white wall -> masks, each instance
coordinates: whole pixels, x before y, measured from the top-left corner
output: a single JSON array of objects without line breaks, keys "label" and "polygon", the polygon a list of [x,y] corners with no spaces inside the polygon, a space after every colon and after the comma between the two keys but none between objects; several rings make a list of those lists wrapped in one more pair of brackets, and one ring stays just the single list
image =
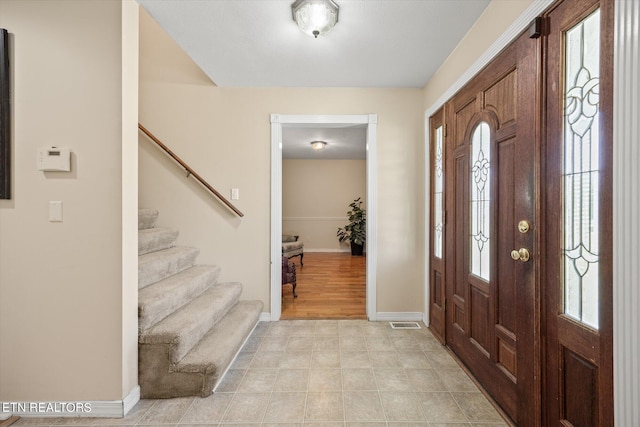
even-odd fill
[{"label": "white wall", "polygon": [[336,236],[337,229],[347,224],[347,213],[350,203],[359,196],[363,203],[361,208],[366,209],[366,160],[324,160],[302,159],[283,159],[282,166],[283,233],[298,235],[305,245],[305,252],[319,251],[323,252],[338,251],[350,251],[348,243],[340,244]]},{"label": "white wall", "polygon": [[[136,165],[123,161],[123,143],[128,155],[134,155],[138,147],[130,141],[136,128],[123,129],[122,122],[137,117],[135,101],[128,95],[128,107],[123,109],[123,89],[137,91],[132,80],[134,64],[123,64],[122,16],[137,12],[137,8],[117,1],[104,2],[0,0],[0,26],[9,30],[13,83],[12,200],[0,202],[0,401],[120,400],[137,385],[136,341],[131,342],[136,325],[136,301],[131,301],[132,292],[123,286],[135,285],[134,259],[126,256],[137,243],[136,235],[123,239],[123,212],[131,215],[136,200],[124,194],[123,188],[137,188]],[[36,171],[37,148],[48,145],[67,146],[73,150],[72,173]],[[51,200],[63,200],[63,223],[48,222],[48,205]],[[128,23],[127,34],[136,34]]]},{"label": "white wall", "polygon": [[[202,77],[202,72],[194,66],[164,64],[162,58],[152,59],[144,54],[149,45],[156,45],[155,50],[168,51],[172,61],[190,61],[184,54],[181,60],[174,54],[176,46],[169,38],[149,37],[158,25],[141,16],[141,46],[140,121],[221,192],[228,195],[231,188],[240,188],[240,198],[236,205],[246,214],[243,219],[236,218],[197,185],[185,179],[184,173],[141,136],[140,143],[140,206],[160,209],[160,223],[180,227],[179,243],[201,247],[199,262],[221,264],[223,280],[238,280],[244,284],[243,299],[261,299],[269,308],[270,242],[270,114],[378,114],[378,254],[377,290],[378,312],[414,312],[423,310],[423,190],[422,157],[422,91],[418,89],[312,88],[219,88]],[[172,70],[162,73],[158,67],[166,67]]]}]

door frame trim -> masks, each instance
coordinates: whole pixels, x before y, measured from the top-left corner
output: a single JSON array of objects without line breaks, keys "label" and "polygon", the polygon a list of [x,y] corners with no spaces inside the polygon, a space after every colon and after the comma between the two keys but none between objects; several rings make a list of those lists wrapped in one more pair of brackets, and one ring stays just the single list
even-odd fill
[{"label": "door frame trim", "polygon": [[282,192],[282,129],[288,125],[303,124],[310,124],[329,125],[333,124],[348,125],[367,125],[366,138],[367,149],[366,160],[366,187],[367,233],[366,248],[367,252],[366,263],[366,312],[369,320],[377,320],[376,285],[377,253],[377,200],[376,196],[377,182],[377,114],[359,115],[289,115],[271,114],[270,120],[271,125],[271,260],[270,313],[271,321],[276,321],[280,319],[282,307],[281,302],[282,293],[281,276]]}]

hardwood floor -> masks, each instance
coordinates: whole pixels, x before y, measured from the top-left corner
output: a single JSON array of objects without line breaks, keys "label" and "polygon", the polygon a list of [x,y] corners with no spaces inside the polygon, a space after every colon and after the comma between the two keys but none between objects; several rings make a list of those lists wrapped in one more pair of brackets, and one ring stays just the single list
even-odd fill
[{"label": "hardwood floor", "polygon": [[366,256],[353,256],[349,253],[309,253],[305,252],[303,260],[304,266],[300,267],[299,256],[291,259],[295,263],[297,270],[297,285],[296,292],[299,297],[294,299],[289,285],[283,287],[283,294],[281,319],[366,319]]}]

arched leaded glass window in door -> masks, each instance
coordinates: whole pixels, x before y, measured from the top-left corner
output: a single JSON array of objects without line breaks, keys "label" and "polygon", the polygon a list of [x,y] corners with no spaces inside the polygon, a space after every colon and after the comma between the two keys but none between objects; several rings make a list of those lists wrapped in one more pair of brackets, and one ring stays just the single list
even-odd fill
[{"label": "arched leaded glass window in door", "polygon": [[563,164],[564,192],[563,206],[564,228],[563,262],[564,278],[564,314],[594,328],[598,328],[599,246],[599,181],[600,175],[599,128],[600,14],[599,9],[565,33],[564,146],[564,160]]},{"label": "arched leaded glass window in door", "polygon": [[470,238],[471,250],[470,255],[471,273],[485,280],[490,281],[490,225],[491,179],[490,168],[491,164],[490,137],[490,128],[486,122],[480,122],[473,131],[471,139],[470,202]]}]

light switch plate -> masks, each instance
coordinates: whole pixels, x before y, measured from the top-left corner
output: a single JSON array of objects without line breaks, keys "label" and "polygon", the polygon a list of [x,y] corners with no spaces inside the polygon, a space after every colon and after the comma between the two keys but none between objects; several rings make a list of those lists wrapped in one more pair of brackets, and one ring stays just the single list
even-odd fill
[{"label": "light switch plate", "polygon": [[231,191],[231,199],[234,200],[239,200],[239,189],[237,188],[232,188]]},{"label": "light switch plate", "polygon": [[49,221],[52,222],[62,222],[62,201],[50,201],[49,204]]}]

